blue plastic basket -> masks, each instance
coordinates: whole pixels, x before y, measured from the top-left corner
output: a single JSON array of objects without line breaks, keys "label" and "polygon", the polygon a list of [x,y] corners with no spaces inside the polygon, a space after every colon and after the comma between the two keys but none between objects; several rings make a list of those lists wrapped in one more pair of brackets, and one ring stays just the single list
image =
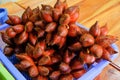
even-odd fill
[{"label": "blue plastic basket", "polygon": [[[0,59],[5,66],[8,70],[14,77],[16,80],[31,80],[31,79],[28,75],[27,73],[23,72],[19,72],[15,66],[13,64],[17,63],[18,61],[18,60],[15,56],[15,55],[10,56],[12,57],[7,57],[3,54],[2,50],[0,50]],[[83,76],[78,79],[79,80],[93,80],[103,69],[105,67],[109,64],[109,62],[105,60],[102,60],[98,63],[96,63],[92,64],[90,68],[88,70],[86,67],[87,71]],[[116,44],[112,44],[112,47],[118,52],[119,52],[118,49],[117,45]],[[116,58],[118,55],[119,54],[115,54],[111,56],[111,58],[112,60]],[[77,25],[81,27],[87,29],[82,25],[77,23]],[[4,27],[4,25],[1,26]],[[8,28],[8,25],[7,26]],[[1,48],[1,45],[0,47]]]},{"label": "blue plastic basket", "polygon": [[8,14],[6,9],[4,8],[0,8],[0,24],[2,24],[8,19],[7,14]]}]

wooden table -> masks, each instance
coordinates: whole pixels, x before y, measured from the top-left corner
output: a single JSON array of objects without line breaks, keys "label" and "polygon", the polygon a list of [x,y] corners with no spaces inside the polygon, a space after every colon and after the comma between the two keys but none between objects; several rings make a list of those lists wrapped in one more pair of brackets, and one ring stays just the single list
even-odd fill
[{"label": "wooden table", "polygon": [[[120,50],[120,31],[119,32],[120,28],[120,0],[67,0],[68,6],[75,5],[81,6],[80,7],[80,16],[78,20],[78,22],[86,26],[86,27],[90,27],[91,25],[95,23],[95,21],[99,21],[99,25],[101,25],[101,26],[107,23],[108,25],[109,30],[109,34],[111,34],[117,36],[119,39],[119,41],[116,43],[118,46]],[[14,14],[21,15],[24,10],[24,8],[27,8],[27,6],[30,6],[32,9],[38,6],[41,7],[40,5],[43,4],[48,4],[52,5],[55,4],[56,0],[22,0],[20,1],[19,1],[15,3],[11,2],[1,5],[0,6],[0,7],[4,7],[8,9],[8,13],[10,14]],[[120,72],[108,65],[108,66],[104,68],[104,69],[101,73],[101,74],[96,77],[95,80],[119,80],[120,74]],[[120,66],[120,56],[118,56],[115,60],[114,62]]]}]

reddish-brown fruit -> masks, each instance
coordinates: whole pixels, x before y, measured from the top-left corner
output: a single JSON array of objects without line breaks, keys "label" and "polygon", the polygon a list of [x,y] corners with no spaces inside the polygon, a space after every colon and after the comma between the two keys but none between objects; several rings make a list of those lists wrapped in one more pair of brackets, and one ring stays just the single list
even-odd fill
[{"label": "reddish-brown fruit", "polygon": [[58,45],[60,50],[65,44],[66,42],[66,37],[61,37],[59,44]]},{"label": "reddish-brown fruit", "polygon": [[[37,77],[37,80],[48,80],[48,78],[40,75]],[[36,79],[35,78],[35,80],[36,80]]]},{"label": "reddish-brown fruit", "polygon": [[51,59],[50,56],[43,56],[39,59],[38,64],[39,65],[47,65],[51,63]]},{"label": "reddish-brown fruit", "polygon": [[50,45],[50,42],[52,38],[52,33],[47,33],[46,37],[46,41],[47,45]]},{"label": "reddish-brown fruit", "polygon": [[53,21],[52,17],[51,12],[46,10],[42,10],[41,13],[41,14],[43,18],[46,22],[52,22]]},{"label": "reddish-brown fruit", "polygon": [[51,11],[53,9],[52,6],[43,4],[40,5],[42,6],[41,10],[46,10]]},{"label": "reddish-brown fruit", "polygon": [[36,35],[34,35],[31,33],[29,33],[29,40],[32,45],[35,45],[37,41],[37,39]]},{"label": "reddish-brown fruit", "polygon": [[103,49],[103,51],[102,58],[106,60],[111,61],[110,57],[110,53],[105,49]]},{"label": "reddish-brown fruit", "polygon": [[31,66],[28,70],[28,74],[29,72],[30,77],[37,77],[39,73],[38,68],[34,65],[35,66]]},{"label": "reddish-brown fruit", "polygon": [[25,43],[28,39],[28,33],[25,31],[23,32],[18,36],[15,38],[14,37],[14,42],[18,45]]},{"label": "reddish-brown fruit", "polygon": [[25,25],[26,30],[27,32],[31,32],[33,28],[34,27],[32,22],[28,21]]},{"label": "reddish-brown fruit", "polygon": [[116,54],[118,52],[116,51],[115,51],[113,47],[109,46],[105,49],[111,54]]},{"label": "reddish-brown fruit", "polygon": [[86,73],[86,70],[82,69],[82,70],[73,71],[72,73],[73,77],[77,79],[81,77],[82,75]]},{"label": "reddish-brown fruit", "polygon": [[71,45],[67,47],[72,51],[79,51],[82,47],[81,43],[80,42],[76,42]]},{"label": "reddish-brown fruit", "polygon": [[103,35],[107,35],[108,31],[108,28],[106,23],[104,26],[100,27],[100,35],[105,36]]},{"label": "reddish-brown fruit", "polygon": [[16,57],[21,60],[26,60],[30,62],[32,64],[30,65],[35,65],[34,62],[30,56],[29,56],[25,53],[23,54],[16,54]]},{"label": "reddish-brown fruit", "polygon": [[21,66],[25,69],[29,68],[30,67],[34,65],[32,64],[27,60],[22,60],[20,63]]},{"label": "reddish-brown fruit", "polygon": [[16,45],[18,46],[15,46],[14,51],[15,54],[23,53],[24,51],[24,46],[20,45]]},{"label": "reddish-brown fruit", "polygon": [[24,26],[20,24],[16,25],[11,27],[13,28],[13,29],[17,34],[23,32],[24,28]]},{"label": "reddish-brown fruit", "polygon": [[93,36],[91,34],[87,33],[83,34],[80,38],[80,42],[81,42],[83,47],[88,47],[93,45],[95,41]]},{"label": "reddish-brown fruit", "polygon": [[40,38],[44,36],[45,32],[44,30],[38,27],[33,28],[37,31],[37,37]]},{"label": "reddish-brown fruit", "polygon": [[87,53],[85,53],[81,51],[79,55],[81,59],[82,59],[84,63],[91,64],[94,62],[95,62],[95,57],[94,56]]},{"label": "reddish-brown fruit", "polygon": [[62,59],[60,55],[52,55],[51,58],[51,64],[54,64],[60,62]]},{"label": "reddish-brown fruit", "polygon": [[65,0],[62,2],[61,0],[57,0],[57,1],[54,6],[55,9],[59,9],[62,15],[63,11],[67,8],[67,5],[66,0]]},{"label": "reddish-brown fruit", "polygon": [[38,68],[40,75],[44,76],[48,76],[49,74],[49,69],[47,67],[43,66],[38,66]]},{"label": "reddish-brown fruit", "polygon": [[53,30],[54,32],[57,26],[58,25],[54,22],[52,22],[48,24],[47,23],[45,31],[49,33],[53,32]]},{"label": "reddish-brown fruit", "polygon": [[9,45],[12,45],[12,43],[10,39],[5,32],[0,32],[1,33],[1,37],[3,41]]},{"label": "reddish-brown fruit", "polygon": [[33,52],[33,57],[36,59],[40,57],[40,55],[41,57],[46,47],[45,41],[40,41],[42,42],[37,43]]},{"label": "reddish-brown fruit", "polygon": [[65,14],[61,15],[59,22],[61,25],[68,25],[70,21],[70,17],[69,14]]},{"label": "reddish-brown fruit", "polygon": [[50,79],[53,80],[58,80],[61,74],[61,72],[59,71],[53,71],[50,75]]},{"label": "reddish-brown fruit", "polygon": [[76,22],[76,21],[79,17],[79,7],[77,6],[72,6],[68,8],[65,10],[65,13],[70,15],[70,23],[72,23]]},{"label": "reddish-brown fruit", "polygon": [[62,37],[66,37],[68,33],[68,26],[64,25],[60,25],[59,27],[58,25],[58,35]]},{"label": "reddish-brown fruit", "polygon": [[67,75],[62,75],[60,78],[60,80],[73,80],[75,78],[70,74],[65,74]]},{"label": "reddish-brown fruit", "polygon": [[40,12],[39,6],[38,6],[32,10],[33,14],[36,14]]},{"label": "reddish-brown fruit", "polygon": [[5,46],[4,50],[4,54],[7,56],[10,56],[13,52],[14,49],[13,48],[9,46]]},{"label": "reddish-brown fruit", "polygon": [[68,51],[67,49],[65,53],[64,52],[63,61],[68,64],[69,64],[74,57],[75,57],[75,53]]},{"label": "reddish-brown fruit", "polygon": [[53,17],[54,21],[58,22],[59,19],[61,15],[61,11],[58,9],[53,9]]},{"label": "reddish-brown fruit", "polygon": [[25,50],[27,54],[31,57],[33,57],[33,52],[35,48],[34,49],[34,45],[33,47],[32,45],[28,43],[26,46],[26,49]]},{"label": "reddish-brown fruit", "polygon": [[102,58],[101,57],[103,53],[103,49],[100,45],[96,44],[95,44],[90,48],[90,52],[98,58]]},{"label": "reddish-brown fruit", "polygon": [[55,34],[51,43],[51,45],[54,45],[59,43],[61,39],[61,36],[60,36],[56,34]]},{"label": "reddish-brown fruit", "polygon": [[35,26],[42,28],[40,29],[45,29],[45,24],[43,20],[39,20],[41,21],[37,21],[33,24],[35,24]]},{"label": "reddish-brown fruit", "polygon": [[17,33],[14,31],[12,27],[6,29],[6,33],[9,38],[14,38],[15,37]]},{"label": "reddish-brown fruit", "polygon": [[73,24],[69,24],[68,35],[68,36],[73,37],[75,37],[82,34],[82,32],[80,28],[80,26],[79,28],[76,24],[72,23]]},{"label": "reddish-brown fruit", "polygon": [[84,66],[84,64],[79,60],[76,59],[72,61],[70,67],[71,65],[71,69],[74,70],[82,69]]},{"label": "reddish-brown fruit", "polygon": [[100,28],[97,21],[96,21],[94,25],[92,25],[89,31],[89,33],[93,35],[95,37],[99,36],[100,34]]},{"label": "reddish-brown fruit", "polygon": [[14,25],[13,24],[9,18],[7,21],[4,22],[10,25]]},{"label": "reddish-brown fruit", "polygon": [[22,23],[21,22],[21,18],[19,16],[13,15],[8,15],[8,16],[10,20],[13,24],[14,25]]},{"label": "reddish-brown fruit", "polygon": [[56,51],[53,49],[47,49],[49,50],[45,50],[43,53],[44,56],[50,56]]},{"label": "reddish-brown fruit", "polygon": [[117,37],[110,35],[106,35],[104,36],[100,36],[96,38],[96,43],[100,45],[105,48],[116,42],[118,40]]},{"label": "reddish-brown fruit", "polygon": [[62,73],[63,74],[67,74],[71,72],[71,69],[69,65],[63,62],[59,65],[59,68]]},{"label": "reddish-brown fruit", "polygon": [[28,6],[22,15],[22,21],[24,24],[29,21],[30,16],[33,15],[33,12],[31,8],[29,7]]},{"label": "reddish-brown fruit", "polygon": [[29,20],[34,23],[35,22],[39,20],[40,19],[39,15],[39,11],[38,13],[34,14],[29,17]]}]

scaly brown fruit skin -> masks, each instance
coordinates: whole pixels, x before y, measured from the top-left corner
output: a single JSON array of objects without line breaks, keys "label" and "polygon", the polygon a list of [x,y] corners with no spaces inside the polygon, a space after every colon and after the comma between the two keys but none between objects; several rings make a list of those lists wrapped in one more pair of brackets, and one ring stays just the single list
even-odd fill
[{"label": "scaly brown fruit skin", "polygon": [[38,66],[38,68],[40,75],[44,76],[48,76],[49,74],[49,69],[47,67],[43,66]]},{"label": "scaly brown fruit skin", "polygon": [[33,12],[31,8],[29,7],[28,6],[22,15],[22,21],[25,25],[26,23],[27,22],[28,22],[31,15],[33,15]]},{"label": "scaly brown fruit skin", "polygon": [[[21,23],[21,18],[19,16],[13,15],[8,15],[9,19],[13,25],[16,25]],[[9,24],[9,23],[8,22],[8,24]]]},{"label": "scaly brown fruit skin", "polygon": [[93,36],[91,34],[87,33],[84,34],[80,37],[80,41],[83,47],[88,47],[93,45],[95,41]]},{"label": "scaly brown fruit skin", "polygon": [[61,13],[62,14],[67,7],[67,5],[66,0],[63,2],[61,0],[57,0],[57,1],[54,6],[55,9],[59,9],[59,10]]},{"label": "scaly brown fruit skin", "polygon": [[32,45],[35,45],[37,41],[37,39],[36,35],[34,35],[31,33],[29,33],[29,40]]},{"label": "scaly brown fruit skin", "polygon": [[47,23],[45,31],[49,33],[53,32],[53,30],[54,32],[57,26],[58,25],[54,22],[52,22],[48,24]]},{"label": "scaly brown fruit skin", "polygon": [[70,23],[75,23],[76,21],[79,17],[79,7],[77,6],[72,6],[68,8],[67,8],[64,13],[71,15],[70,16]]},{"label": "scaly brown fruit skin", "polygon": [[58,80],[61,74],[61,72],[59,71],[53,71],[50,75],[50,79],[53,80]]},{"label": "scaly brown fruit skin", "polygon": [[51,64],[51,57],[49,56],[42,56],[40,60],[39,58],[38,65],[43,66],[43,65],[47,65]]},{"label": "scaly brown fruit skin", "polygon": [[19,45],[25,43],[28,39],[28,33],[25,31],[23,31],[20,35],[15,38],[14,39],[14,43],[15,41],[16,45]]},{"label": "scaly brown fruit skin", "polygon": [[44,51],[46,47],[45,41],[40,41],[42,42],[37,43],[33,52],[33,58],[36,59],[37,59],[41,56],[42,56]]},{"label": "scaly brown fruit skin", "polygon": [[10,39],[5,32],[0,32],[1,34],[2,40],[9,45],[13,45],[12,41]]},{"label": "scaly brown fruit skin", "polygon": [[81,51],[79,55],[79,56],[82,60],[83,62],[87,64],[91,64],[95,62],[95,57],[93,55],[86,53],[82,51]]},{"label": "scaly brown fruit skin", "polygon": [[12,26],[13,30],[18,34],[24,31],[24,25],[19,24],[17,25]]},{"label": "scaly brown fruit skin", "polygon": [[65,25],[62,25],[58,26],[58,35],[62,37],[66,37],[68,33],[68,28],[66,27],[69,27]]},{"label": "scaly brown fruit skin", "polygon": [[100,27],[100,36],[104,36],[107,35],[108,31],[108,28],[106,23],[104,26]]},{"label": "scaly brown fruit skin", "polygon": [[109,46],[117,41],[117,37],[110,35],[104,35],[106,36],[101,36],[97,37],[95,41],[97,41],[95,42],[105,48]]},{"label": "scaly brown fruit skin", "polygon": [[27,32],[31,32],[34,26],[32,22],[30,21],[28,21],[25,25],[26,30]]},{"label": "scaly brown fruit skin", "polygon": [[59,22],[60,24],[64,25],[68,25],[70,21],[70,17],[69,14],[64,14],[62,15],[61,16]]},{"label": "scaly brown fruit skin", "polygon": [[71,37],[76,37],[82,34],[82,31],[81,30],[76,24],[72,23],[70,25],[69,23],[68,36]]},{"label": "scaly brown fruit skin", "polygon": [[72,61],[70,66],[73,72],[73,70],[76,70],[84,68],[83,62],[82,62],[79,60],[76,59]]},{"label": "scaly brown fruit skin", "polygon": [[90,47],[90,53],[91,53],[97,57],[97,58],[101,58],[102,54],[103,54],[103,50],[102,46],[98,45],[99,44],[94,44],[94,45]]},{"label": "scaly brown fruit skin", "polygon": [[74,43],[69,46],[68,45],[68,49],[70,49],[72,51],[78,51],[82,48],[82,44],[80,42],[76,42]]},{"label": "scaly brown fruit skin", "polygon": [[63,61],[68,64],[69,64],[74,57],[75,57],[75,53],[71,52],[67,50],[66,50],[63,57]]},{"label": "scaly brown fruit skin", "polygon": [[106,60],[111,61],[110,56],[111,56],[109,52],[110,51],[108,51],[105,49],[103,49],[103,51],[102,58]]},{"label": "scaly brown fruit skin", "polygon": [[38,20],[40,21],[36,21],[35,24],[34,22],[35,26],[42,28],[40,29],[45,29],[45,22],[42,20]]},{"label": "scaly brown fruit skin", "polygon": [[34,77],[38,76],[39,72],[37,67],[36,66],[36,65],[32,66],[31,66],[28,71],[28,72],[30,76],[30,77]]},{"label": "scaly brown fruit skin", "polygon": [[109,45],[106,49],[111,55],[114,54],[118,53],[116,52],[118,51],[113,50],[115,49],[110,46]]},{"label": "scaly brown fruit skin", "polygon": [[62,74],[67,74],[71,72],[71,69],[69,65],[63,62],[59,65],[59,68]]},{"label": "scaly brown fruit skin", "polygon": [[16,35],[17,34],[12,27],[8,27],[10,28],[7,28],[6,33],[9,38],[14,38]]},{"label": "scaly brown fruit skin", "polygon": [[4,54],[7,56],[11,56],[13,53],[14,49],[10,46],[5,46],[4,50]]},{"label": "scaly brown fruit skin", "polygon": [[99,31],[101,31],[97,21],[96,21],[94,25],[92,25],[89,31],[89,33],[93,35],[95,37],[99,36],[101,32]]},{"label": "scaly brown fruit skin", "polygon": [[84,74],[86,73],[86,70],[83,69],[81,70],[74,71],[70,74],[72,74],[74,78],[78,79],[79,78]]},{"label": "scaly brown fruit skin", "polygon": [[43,10],[42,9],[41,14],[43,18],[46,22],[53,22],[53,20],[52,16],[51,11]]},{"label": "scaly brown fruit skin", "polygon": [[36,78],[38,79],[32,79],[35,80],[48,80],[48,78],[40,75]]},{"label": "scaly brown fruit skin", "polygon": [[62,75],[60,78],[60,80],[73,80],[75,78],[70,74],[65,74],[67,75]]},{"label": "scaly brown fruit skin", "polygon": [[62,14],[60,10],[58,9],[53,9],[53,18],[55,22],[58,22],[61,15]]}]

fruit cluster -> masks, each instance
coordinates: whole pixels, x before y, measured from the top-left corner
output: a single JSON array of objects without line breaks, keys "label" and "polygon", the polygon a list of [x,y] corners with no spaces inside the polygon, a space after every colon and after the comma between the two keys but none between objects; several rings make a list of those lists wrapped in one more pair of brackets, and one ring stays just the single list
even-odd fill
[{"label": "fruit cluster", "polygon": [[116,52],[111,46],[111,44],[117,41],[116,37],[111,35],[107,35],[108,29],[107,30],[107,25],[100,27],[97,22],[93,25],[91,27],[88,32],[87,30],[76,25],[76,21],[79,16],[79,7],[75,6],[67,7],[66,1],[62,2],[61,0],[57,0],[57,1],[53,8],[49,5],[41,5],[42,7],[40,10],[39,7],[38,7],[32,10],[29,6],[23,13],[21,18],[15,15],[8,15],[9,19],[5,22],[11,26],[4,31],[6,32],[1,32],[3,41],[8,45],[4,48],[4,52],[6,56],[10,56],[14,53],[16,56],[20,61],[20,62],[14,65],[21,71],[26,71],[33,80],[49,80],[47,79],[54,80],[73,80],[74,78],[78,78],[82,76],[86,71],[84,68],[84,64],[86,64],[90,65],[96,61],[98,59],[103,59],[110,60],[110,55],[116,53]]}]

